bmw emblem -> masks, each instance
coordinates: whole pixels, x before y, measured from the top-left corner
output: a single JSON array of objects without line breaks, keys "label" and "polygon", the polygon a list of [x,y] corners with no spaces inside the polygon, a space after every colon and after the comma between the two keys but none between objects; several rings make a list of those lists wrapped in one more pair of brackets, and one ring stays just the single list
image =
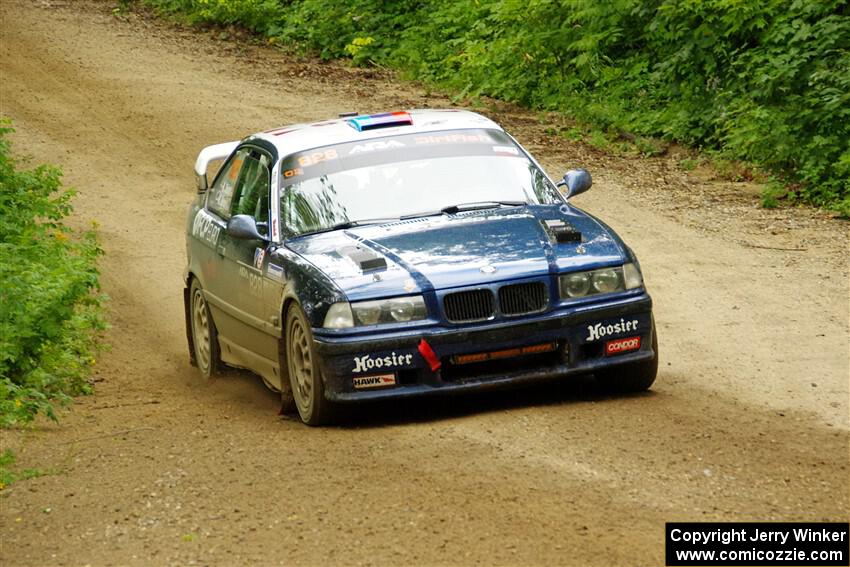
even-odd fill
[{"label": "bmw emblem", "polygon": [[490,274],[497,272],[497,268],[491,265],[485,265],[480,268],[481,273]]}]

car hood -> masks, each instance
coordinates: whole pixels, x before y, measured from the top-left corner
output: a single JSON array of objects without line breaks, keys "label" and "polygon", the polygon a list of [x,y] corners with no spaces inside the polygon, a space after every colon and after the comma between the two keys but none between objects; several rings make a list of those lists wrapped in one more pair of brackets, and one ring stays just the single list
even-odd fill
[{"label": "car hood", "polygon": [[[613,232],[597,220],[582,211],[566,205],[531,205],[521,208],[511,208],[420,218],[299,237],[288,241],[285,245],[328,275],[351,300],[404,295],[435,289],[439,290],[609,265],[625,261],[625,248]],[[581,242],[556,243],[544,221],[561,221],[581,232]]]}]

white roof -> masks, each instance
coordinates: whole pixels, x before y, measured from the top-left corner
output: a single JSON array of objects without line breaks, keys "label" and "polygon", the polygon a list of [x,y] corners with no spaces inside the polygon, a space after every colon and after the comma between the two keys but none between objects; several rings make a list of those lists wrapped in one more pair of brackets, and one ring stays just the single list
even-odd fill
[{"label": "white roof", "polygon": [[264,139],[275,145],[281,157],[297,152],[328,145],[379,138],[401,134],[463,129],[491,129],[502,130],[500,126],[487,118],[471,111],[447,109],[448,110],[413,110],[407,111],[412,120],[412,125],[404,125],[378,128],[360,132],[347,121],[351,118],[342,118],[312,123],[291,125],[259,133],[251,137]]}]

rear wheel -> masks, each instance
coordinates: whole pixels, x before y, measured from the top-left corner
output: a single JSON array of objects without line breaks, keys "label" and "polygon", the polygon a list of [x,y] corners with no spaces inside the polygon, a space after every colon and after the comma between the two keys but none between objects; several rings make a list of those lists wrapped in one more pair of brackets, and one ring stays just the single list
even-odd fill
[{"label": "rear wheel", "polygon": [[610,390],[620,392],[638,392],[648,390],[656,380],[658,365],[658,345],[655,325],[653,319],[652,338],[652,349],[655,354],[651,360],[619,365],[612,368],[599,371],[595,373],[597,380],[605,387]]},{"label": "rear wheel", "polygon": [[320,425],[330,421],[332,413],[331,403],[325,399],[324,384],[317,355],[314,348],[312,331],[301,308],[297,305],[292,305],[288,310],[286,316],[286,359],[288,373],[295,405],[301,419],[306,424],[312,426]]},{"label": "rear wheel", "polygon": [[197,280],[193,279],[190,291],[191,305],[191,325],[192,339],[196,364],[202,376],[206,379],[221,373],[223,365],[221,361],[217,332],[212,316],[201,286]]}]

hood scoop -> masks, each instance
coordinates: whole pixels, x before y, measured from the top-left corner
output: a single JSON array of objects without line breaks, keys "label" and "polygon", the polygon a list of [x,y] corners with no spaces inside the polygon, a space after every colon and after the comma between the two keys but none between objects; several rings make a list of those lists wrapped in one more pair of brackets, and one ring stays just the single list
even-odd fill
[{"label": "hood scoop", "polygon": [[370,249],[359,246],[349,246],[337,249],[339,255],[352,261],[359,267],[362,272],[367,272],[379,270],[385,270],[387,267],[386,259]]},{"label": "hood scoop", "polygon": [[553,243],[559,243],[582,242],[582,233],[569,223],[562,220],[546,220],[542,222],[546,231]]}]

